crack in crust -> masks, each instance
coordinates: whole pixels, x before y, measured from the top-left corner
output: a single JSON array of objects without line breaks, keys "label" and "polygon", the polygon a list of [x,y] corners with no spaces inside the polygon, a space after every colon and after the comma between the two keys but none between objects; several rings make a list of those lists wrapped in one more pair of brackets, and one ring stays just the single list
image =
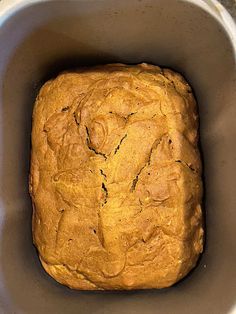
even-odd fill
[{"label": "crack in crust", "polygon": [[93,151],[96,155],[100,155],[101,156],[106,160],[107,160],[107,156],[103,153],[98,151],[94,148],[91,146],[91,142],[88,128],[86,127],[87,138],[86,141],[87,145],[89,149],[89,150]]},{"label": "crack in crust", "polygon": [[123,141],[127,138],[127,134],[125,134],[121,139],[118,145],[115,149],[114,154],[115,155],[120,148],[121,145]]},{"label": "crack in crust", "polygon": [[133,179],[131,188],[131,192],[133,192],[135,189],[139,179],[139,176],[146,167],[150,165],[151,158],[153,151],[153,150],[157,149],[158,144],[161,142],[162,138],[162,136],[160,139],[156,139],[153,144],[150,150],[150,152],[148,156],[147,160],[143,166],[141,168],[137,174],[135,178],[136,179]]}]

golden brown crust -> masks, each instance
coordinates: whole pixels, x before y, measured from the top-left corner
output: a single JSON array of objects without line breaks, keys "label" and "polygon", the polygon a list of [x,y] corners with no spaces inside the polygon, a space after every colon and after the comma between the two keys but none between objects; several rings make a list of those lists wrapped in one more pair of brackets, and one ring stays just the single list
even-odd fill
[{"label": "golden brown crust", "polygon": [[33,237],[43,266],[48,273],[58,281],[72,288],[88,290],[101,289],[139,289],[168,287],[184,277],[195,265],[202,248],[202,223],[201,200],[202,195],[201,166],[197,145],[198,139],[198,120],[195,101],[190,87],[181,76],[173,71],[146,64],[127,66],[120,64],[111,64],[59,75],[56,79],[48,82],[43,86],[37,98],[33,115],[31,172],[30,179],[30,190],[34,207],[33,222]]}]

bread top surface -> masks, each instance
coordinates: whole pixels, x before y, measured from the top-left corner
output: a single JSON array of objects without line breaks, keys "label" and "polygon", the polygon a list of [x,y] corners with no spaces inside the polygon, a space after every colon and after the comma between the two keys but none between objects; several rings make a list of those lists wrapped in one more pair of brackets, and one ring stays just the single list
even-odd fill
[{"label": "bread top surface", "polygon": [[146,64],[131,66],[120,64],[83,68],[73,72],[60,74],[57,78],[46,83],[41,89],[36,101],[33,114],[32,145],[30,187],[33,205],[33,238],[43,265],[47,272],[59,282],[75,289],[133,289],[169,287],[188,273],[195,265],[202,248],[202,224],[201,201],[202,194],[201,175],[201,166],[198,148],[198,119],[195,101],[190,87],[182,77],[173,71]]}]

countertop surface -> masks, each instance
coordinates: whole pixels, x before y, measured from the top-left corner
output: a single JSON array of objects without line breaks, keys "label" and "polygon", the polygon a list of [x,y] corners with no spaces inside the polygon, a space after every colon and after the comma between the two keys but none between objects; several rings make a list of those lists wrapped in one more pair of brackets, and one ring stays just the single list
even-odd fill
[{"label": "countertop surface", "polygon": [[236,0],[219,0],[219,1],[230,13],[233,17],[235,22],[236,22]]}]

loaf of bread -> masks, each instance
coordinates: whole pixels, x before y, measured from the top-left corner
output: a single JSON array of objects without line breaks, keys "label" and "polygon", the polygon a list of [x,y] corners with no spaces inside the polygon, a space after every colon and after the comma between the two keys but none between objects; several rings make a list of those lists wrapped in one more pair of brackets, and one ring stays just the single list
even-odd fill
[{"label": "loaf of bread", "polygon": [[202,196],[201,165],[198,148],[198,118],[196,104],[191,89],[182,76],[170,70],[143,63],[135,66],[116,64],[79,69],[73,72],[63,73],[43,86],[37,98],[33,114],[32,145],[30,188],[33,206],[33,240],[44,268],[57,281],[71,288],[85,290],[111,290],[161,288],[171,286],[182,278],[195,266],[203,246],[203,239],[201,200]]}]

